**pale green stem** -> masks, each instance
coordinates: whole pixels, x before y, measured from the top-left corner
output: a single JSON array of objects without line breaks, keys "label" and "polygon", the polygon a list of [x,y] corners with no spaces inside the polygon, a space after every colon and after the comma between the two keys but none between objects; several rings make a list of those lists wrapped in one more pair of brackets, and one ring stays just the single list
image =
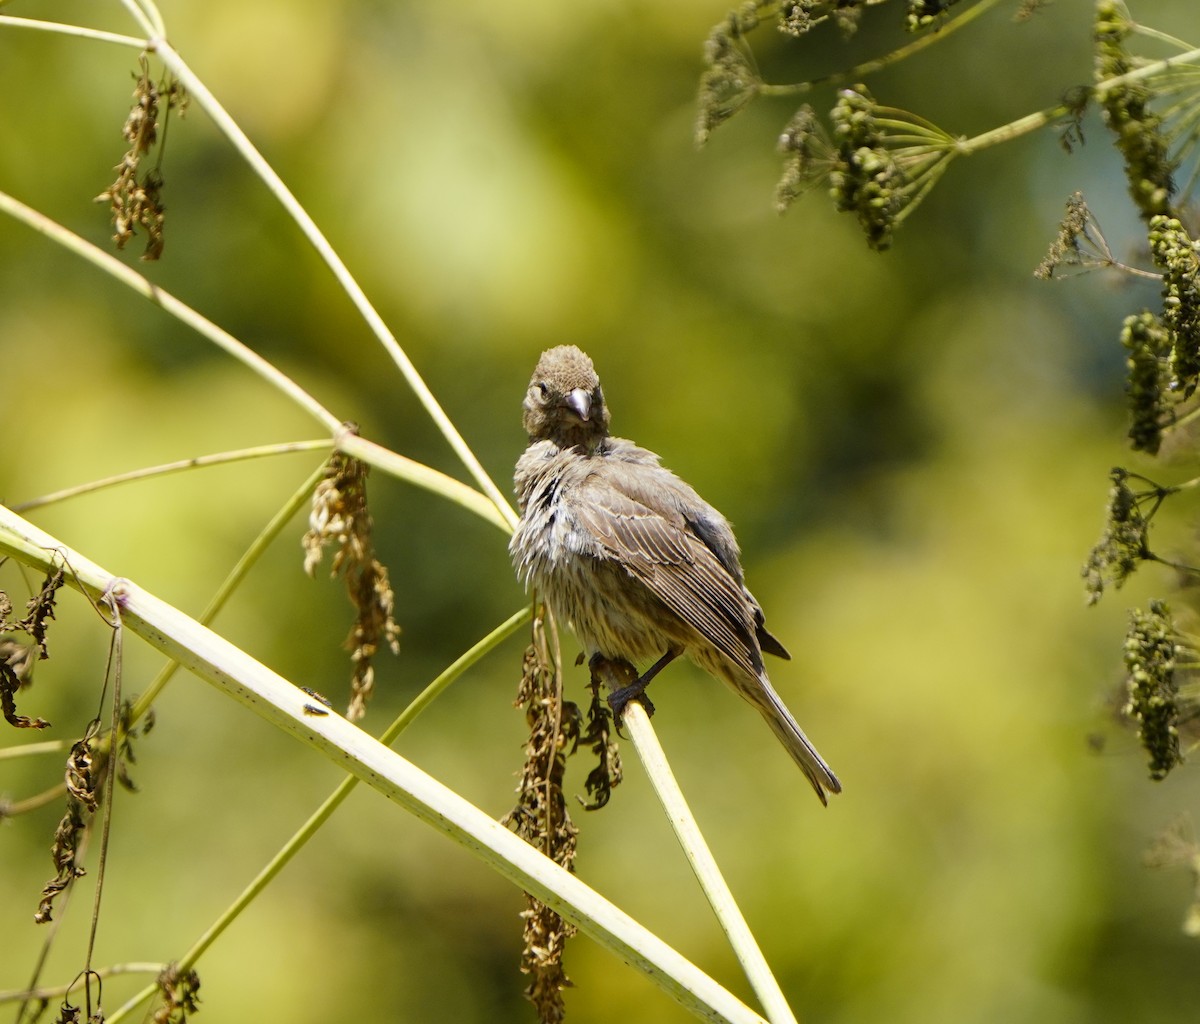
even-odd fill
[{"label": "pale green stem", "polygon": [[[324,464],[317,468],[268,523],[243,554],[221,584],[197,620],[204,625],[210,624],[266,549],[288,523],[310,499],[317,485],[326,473]],[[178,662],[170,662],[161,669],[149,686],[135,701],[130,712],[130,722],[137,722],[148,710],[179,667]]]},{"label": "pale green stem", "polygon": [[195,468],[210,466],[296,452],[319,450],[329,450],[332,446],[329,438],[308,441],[288,442],[259,446],[206,455],[126,472],[57,491],[23,502],[7,503],[12,510],[22,514],[41,507],[120,484]]},{"label": "pale green stem", "polygon": [[423,464],[416,462],[351,432],[342,431],[335,442],[338,449],[407,482],[441,496],[461,506],[495,525],[507,534],[511,534],[515,525],[505,514],[505,509],[467,485]]},{"label": "pale green stem", "polygon": [[626,707],[623,720],[672,828],[701,887],[764,1009],[771,1024],[796,1024],[796,1019],[731,893],[674,776],[644,708],[639,701],[633,700]]},{"label": "pale green stem", "polygon": [[834,85],[849,81],[856,82],[908,57],[936,43],[969,24],[1003,0],[981,0],[981,2],[944,22],[935,29],[927,30],[912,42],[881,57],[867,61],[845,71],[835,73],[805,82],[786,84],[761,84],[757,90],[761,95],[776,96],[786,96],[806,93],[819,86]]},{"label": "pale green stem", "polygon": [[135,0],[120,0],[133,19],[138,23],[147,36],[165,36],[166,32],[164,22],[156,7],[148,3],[140,3]]},{"label": "pale green stem", "polygon": [[[956,145],[957,151],[966,155],[1039,129],[1073,112],[1076,108],[1069,104],[1058,104],[971,138],[959,140]],[[1136,83],[1160,73],[1173,65],[1187,63],[1200,59],[1200,47],[1175,57],[1161,60],[1097,84],[1091,87],[1090,95],[1099,101],[1111,90]]]},{"label": "pale green stem", "polygon": [[221,328],[116,258],[6,193],[0,191],[0,211],[6,213],[81,257],[190,327],[225,351],[303,408],[333,434],[341,430],[341,422],[297,384],[271,364]]},{"label": "pale green stem", "polygon": [[442,408],[392,333],[310,215],[207,87],[164,38],[149,40],[148,48],[159,56],[165,66],[185,88],[191,98],[203,109],[290,215],[327,265],[400,371],[433,421],[481,489],[494,503],[500,515],[514,528],[518,519],[510,504],[492,480]]},{"label": "pale green stem", "polygon": [[146,43],[145,38],[135,37],[74,25],[6,15],[0,15],[0,28],[8,27],[30,29],[120,45],[142,50]]},{"label": "pale green stem", "polygon": [[336,417],[283,373],[231,335],[109,254],[7,194],[0,191],[0,209],[73,252],[151,301],[213,342],[301,406],[331,431],[339,448],[402,479],[441,495],[488,520],[510,534],[516,522],[508,505],[501,506],[453,478],[350,434]]},{"label": "pale green stem", "polygon": [[688,1011],[709,1021],[754,1022],[762,1019],[739,1000],[636,921],[469,802],[337,714],[312,716],[306,709],[312,698],[224,639],[130,581],[119,579],[0,505],[0,551],[41,570],[68,565],[70,586],[81,588],[95,600],[107,593],[120,602],[124,627],[281,730],[308,745],[461,846],[642,973]]},{"label": "pale green stem", "polygon": [[0,820],[9,819],[59,801],[67,794],[67,788],[65,783],[61,783],[33,796],[17,801],[6,802],[0,798]]},{"label": "pale green stem", "polygon": [[[190,969],[207,950],[253,901],[317,832],[358,785],[359,779],[351,775],[346,778],[265,866],[237,898],[178,961],[180,970]],[[419,695],[414,699],[380,737],[380,742],[390,744],[435,697],[530,618],[530,609],[526,607],[495,629],[452,663]],[[108,1018],[109,1024],[114,1024],[158,993],[158,985],[149,985],[132,997]]]},{"label": "pale green stem", "polygon": [[71,744],[68,740],[56,740],[31,743],[10,747],[0,748],[0,760],[4,760],[47,753],[59,753],[68,749]]},{"label": "pale green stem", "polygon": [[1187,50],[1190,44],[1156,29],[1151,28],[1140,24],[1134,23],[1132,27],[1135,34],[1169,44],[1181,50]]},{"label": "pale green stem", "polygon": [[[42,987],[32,991],[23,989],[0,991],[0,1004],[24,1000],[35,1000],[50,999],[66,996],[77,987],[76,981],[64,985]],[[93,969],[93,973],[103,978],[127,974],[160,974],[166,965],[159,963],[132,962],[110,965]]]}]

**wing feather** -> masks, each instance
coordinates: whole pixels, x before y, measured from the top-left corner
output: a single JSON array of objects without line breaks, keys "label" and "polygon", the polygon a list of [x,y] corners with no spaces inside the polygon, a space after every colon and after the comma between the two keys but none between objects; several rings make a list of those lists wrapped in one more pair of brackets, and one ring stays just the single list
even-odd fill
[{"label": "wing feather", "polygon": [[[741,669],[757,677],[763,671],[752,608],[742,585],[679,512],[670,508],[658,510],[624,492],[619,485],[620,473],[594,473],[579,485],[573,512],[580,526],[588,532],[602,551],[621,564],[671,610]],[[659,467],[633,467],[626,464],[621,472],[637,476],[637,470],[646,468],[665,474]],[[639,481],[638,493],[648,495],[647,481]]]}]

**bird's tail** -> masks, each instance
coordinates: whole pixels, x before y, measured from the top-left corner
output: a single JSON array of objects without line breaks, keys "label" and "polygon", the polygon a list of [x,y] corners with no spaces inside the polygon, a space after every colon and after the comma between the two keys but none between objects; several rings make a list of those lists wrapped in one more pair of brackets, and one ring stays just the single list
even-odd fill
[{"label": "bird's tail", "polygon": [[792,715],[763,673],[756,681],[758,685],[751,696],[751,700],[813,787],[823,804],[827,804],[826,790],[833,793],[840,793],[842,789],[840,781],[805,735]]}]

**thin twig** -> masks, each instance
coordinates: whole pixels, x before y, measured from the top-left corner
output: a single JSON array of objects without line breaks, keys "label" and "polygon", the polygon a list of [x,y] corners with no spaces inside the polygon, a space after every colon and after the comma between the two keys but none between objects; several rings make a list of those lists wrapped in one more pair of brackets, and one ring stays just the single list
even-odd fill
[{"label": "thin twig", "polygon": [[41,507],[128,482],[179,472],[184,470],[297,452],[330,449],[331,443],[328,438],[271,444],[205,455],[125,472],[53,492],[23,502],[5,503],[14,511],[22,514]]},{"label": "thin twig", "polygon": [[205,111],[250,167],[282,205],[329,268],[362,317],[392,359],[426,411],[485,495],[494,503],[501,517],[514,529],[518,517],[509,502],[489,476],[436,399],[394,336],[337,253],[306,210],[207,87],[165,39],[153,39],[149,47],[184,87],[193,101]]},{"label": "thin twig", "polygon": [[796,1024],[796,1019],[731,893],[673,774],[649,717],[640,702],[635,700],[626,705],[623,721],[668,819],[702,889],[772,1024]]},{"label": "thin twig", "polygon": [[570,873],[562,869],[470,802],[337,714],[313,716],[304,710],[312,698],[223,638],[131,582],[118,579],[60,541],[0,505],[0,552],[44,569],[69,560],[73,573],[68,582],[97,594],[111,591],[121,604],[123,626],[286,733],[313,748],[461,846],[519,887],[542,901],[626,963],[635,967],[687,1010],[709,1020],[750,1024],[762,1018],[692,963]]}]

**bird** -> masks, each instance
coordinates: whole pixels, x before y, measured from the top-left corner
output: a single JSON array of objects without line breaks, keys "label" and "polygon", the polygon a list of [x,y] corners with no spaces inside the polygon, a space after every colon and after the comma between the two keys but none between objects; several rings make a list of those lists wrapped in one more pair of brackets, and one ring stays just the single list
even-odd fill
[{"label": "bird", "polygon": [[[521,514],[509,547],[518,578],[547,604],[556,619],[572,627],[595,671],[600,663],[628,666],[634,682],[611,691],[608,702],[619,719],[628,701],[638,698],[654,713],[644,689],[673,660],[684,656],[724,683],[758,710],[823,802],[842,789],[840,781],[807,738],[767,677],[763,653],[789,660],[789,652],[764,626],[764,612],[745,584],[738,545],[728,520],[648,450],[609,434],[610,414],[593,361],[575,345],[560,345],[543,351],[524,397],[522,421],[530,443],[515,465],[514,484]],[[638,676],[637,665],[650,665]]]}]

